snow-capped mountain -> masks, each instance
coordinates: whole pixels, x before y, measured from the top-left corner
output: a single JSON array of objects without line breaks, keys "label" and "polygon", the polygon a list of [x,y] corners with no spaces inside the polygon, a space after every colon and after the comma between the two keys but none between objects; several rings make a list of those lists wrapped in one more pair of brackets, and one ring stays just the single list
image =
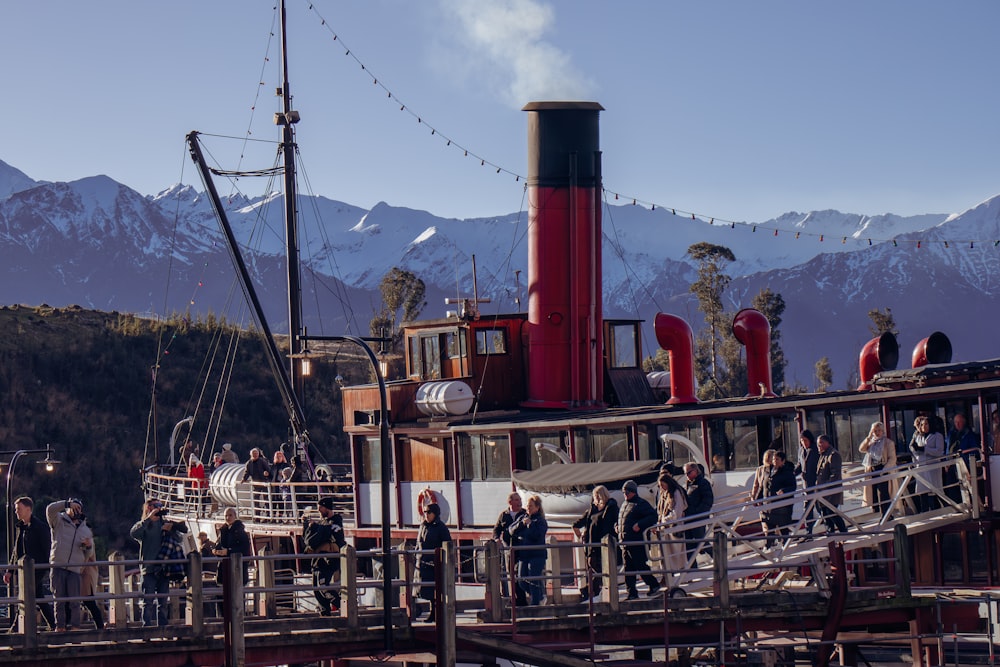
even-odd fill
[{"label": "snow-capped mountain", "polygon": [[[700,329],[702,316],[688,290],[695,268],[685,252],[691,244],[703,241],[730,247],[737,259],[727,270],[734,277],[726,298],[734,310],[747,305],[763,286],[782,295],[787,305],[780,331],[789,367],[786,381],[812,387],[814,362],[825,356],[832,360],[837,388],[850,385],[861,345],[870,337],[867,311],[890,307],[901,332],[902,351],[937,329],[952,339],[956,360],[1000,357],[992,332],[999,297],[1000,249],[987,240],[1000,238],[1000,198],[994,198],[960,214],[912,216],[842,214],[836,211],[792,212],[768,221],[737,223],[691,219],[666,210],[608,203],[603,212],[605,315],[643,318],[649,324],[657,311],[676,313]],[[0,256],[6,277],[0,289],[0,303],[70,305],[141,313],[210,312],[241,322],[245,311],[218,225],[205,195],[188,186],[176,186],[146,197],[102,175],[69,183],[38,183],[0,160]],[[527,211],[490,218],[452,219],[381,203],[369,210],[316,196],[301,203],[304,304],[323,310],[323,317],[306,312],[310,333],[367,333],[367,323],[380,304],[376,285],[393,266],[410,270],[427,283],[426,317],[444,316],[444,297],[472,296],[474,260],[479,296],[492,299],[483,312],[509,312],[527,304]],[[274,330],[284,330],[283,205],[275,194],[254,199],[222,195]],[[651,334],[643,343],[647,355],[656,348]]]}]

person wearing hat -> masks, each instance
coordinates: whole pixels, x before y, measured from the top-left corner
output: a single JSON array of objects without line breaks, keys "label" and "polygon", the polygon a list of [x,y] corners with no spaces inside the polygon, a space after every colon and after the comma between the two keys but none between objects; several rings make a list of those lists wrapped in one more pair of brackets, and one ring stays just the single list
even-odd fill
[{"label": "person wearing hat", "polygon": [[80,598],[82,581],[81,572],[86,559],[85,550],[93,547],[93,534],[86,522],[81,499],[70,498],[63,501],[56,501],[47,506],[46,515],[51,531],[51,541],[50,562],[52,566],[51,573],[51,590],[56,600],[55,611],[55,619],[56,631],[63,631],[80,627],[81,617],[81,603],[79,599],[62,601],[63,598]]},{"label": "person wearing hat", "polygon": [[637,573],[649,587],[648,596],[652,597],[659,593],[661,587],[658,580],[649,571],[644,532],[656,523],[657,516],[656,511],[649,502],[637,495],[638,487],[635,481],[628,479],[621,488],[625,498],[620,510],[617,530],[623,557],[628,600],[638,599],[637,582]]},{"label": "person wearing hat", "polygon": [[[308,551],[319,554],[339,553],[340,549],[346,545],[341,514],[334,512],[334,498],[327,496],[318,500],[318,510],[321,516],[320,520],[305,520],[303,536]],[[340,559],[326,555],[317,555],[311,562],[315,598],[320,607],[321,616],[332,616],[340,611],[340,592],[329,587],[338,585],[340,578]]]},{"label": "person wearing hat", "polygon": [[226,463],[239,463],[239,457],[233,449],[233,445],[230,443],[224,443],[222,447],[222,460]]},{"label": "person wearing hat", "polygon": [[418,567],[421,584],[419,592],[419,597],[430,602],[430,611],[425,622],[433,623],[436,619],[434,602],[436,582],[436,551],[446,542],[451,542],[450,530],[440,519],[440,506],[436,503],[429,503],[424,510],[424,519],[418,532],[417,547],[419,552]]}]

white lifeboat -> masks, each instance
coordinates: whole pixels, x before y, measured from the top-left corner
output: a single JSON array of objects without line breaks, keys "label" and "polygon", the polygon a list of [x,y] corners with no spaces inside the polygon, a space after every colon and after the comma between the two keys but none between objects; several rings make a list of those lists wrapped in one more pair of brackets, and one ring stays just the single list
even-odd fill
[{"label": "white lifeboat", "polygon": [[432,382],[425,383],[417,389],[415,401],[420,412],[429,416],[459,415],[467,413],[471,409],[474,399],[472,389],[464,382],[456,380]]}]

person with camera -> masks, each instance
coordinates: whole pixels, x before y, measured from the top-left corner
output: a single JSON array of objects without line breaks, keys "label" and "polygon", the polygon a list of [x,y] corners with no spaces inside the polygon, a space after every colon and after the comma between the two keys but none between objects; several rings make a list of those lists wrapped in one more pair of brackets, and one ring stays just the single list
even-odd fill
[{"label": "person with camera", "polygon": [[161,550],[164,534],[169,532],[186,533],[188,529],[184,523],[166,521],[163,516],[166,513],[162,502],[156,499],[149,499],[144,503],[142,518],[131,527],[130,536],[140,544],[140,568],[142,576],[143,606],[143,622],[145,626],[166,625],[168,620],[169,602],[168,596],[170,581],[164,568],[156,562]]},{"label": "person with camera", "polygon": [[85,550],[93,547],[93,534],[86,522],[86,517],[83,511],[82,501],[76,498],[71,498],[66,500],[53,502],[46,507],[46,515],[51,531],[51,589],[56,600],[55,611],[56,631],[64,631],[80,627],[81,617],[81,604],[79,599],[71,599],[81,597],[81,571],[86,559]]}]

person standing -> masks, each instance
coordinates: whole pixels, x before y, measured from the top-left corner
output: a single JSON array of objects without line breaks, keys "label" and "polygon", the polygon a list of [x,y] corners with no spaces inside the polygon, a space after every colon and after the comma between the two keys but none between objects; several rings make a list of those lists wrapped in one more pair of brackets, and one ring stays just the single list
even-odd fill
[{"label": "person standing", "polygon": [[259,514],[267,514],[267,507],[270,494],[270,488],[262,485],[271,482],[273,478],[270,467],[266,459],[262,455],[262,451],[257,447],[250,449],[250,457],[245,465],[245,471],[242,478],[243,482],[251,482],[251,495],[255,512]]},{"label": "person standing", "polygon": [[[711,484],[705,476],[700,464],[689,462],[682,467],[687,479],[686,487],[687,507],[685,514],[685,518],[706,518],[714,504],[714,492]],[[701,543],[706,536],[706,526],[697,526],[686,530],[685,537],[688,542],[686,552],[688,561],[697,566],[697,556],[701,549]],[[712,550],[710,546],[703,550],[711,556]]]},{"label": "person standing", "polygon": [[619,513],[617,529],[623,559],[628,600],[638,599],[637,582],[637,573],[648,586],[648,596],[652,597],[659,593],[661,587],[658,580],[649,572],[644,532],[656,523],[657,515],[650,503],[637,495],[638,488],[635,481],[629,480],[624,483],[622,489],[625,499]]},{"label": "person standing", "polygon": [[452,541],[448,527],[440,519],[440,506],[436,503],[428,503],[424,509],[424,519],[418,532],[417,547],[420,553],[418,559],[418,568],[421,585],[419,591],[419,597],[430,602],[430,610],[425,622],[432,623],[436,620],[435,596],[436,586],[436,568],[437,550],[441,548],[444,543]]},{"label": "person standing", "polygon": [[81,570],[81,596],[95,598],[83,601],[83,605],[89,612],[97,630],[105,629],[102,601],[95,599],[99,592],[99,571],[96,562],[96,551],[92,543],[84,548],[85,563]]},{"label": "person standing", "polygon": [[[971,459],[980,449],[980,436],[969,428],[965,413],[957,412],[952,419],[953,427],[949,432],[947,438],[947,454],[959,454],[964,462],[967,471],[971,471]],[[958,461],[954,465],[943,469],[943,481],[945,492],[951,500],[957,503],[962,502],[962,493],[959,484],[960,478]]]},{"label": "person standing", "polygon": [[841,490],[842,480],[842,458],[838,450],[832,446],[832,442],[828,435],[822,434],[817,439],[817,444],[820,454],[817,466],[817,473],[816,482],[817,486],[830,485],[823,490],[824,496],[818,503],[819,511],[829,532],[837,531],[843,533],[847,532],[845,521],[837,509],[843,501],[843,494]]},{"label": "person standing", "polygon": [[[774,465],[766,481],[765,492],[769,501],[774,501],[791,497],[797,489],[797,483],[793,465],[788,461],[784,451],[780,450],[774,453],[773,458]],[[773,542],[776,535],[788,535],[790,531],[789,526],[792,522],[793,504],[782,504],[781,506],[769,508],[767,512],[767,527],[770,537],[768,541],[769,547]]]},{"label": "person standing", "polygon": [[169,615],[169,581],[165,568],[157,564],[163,541],[163,535],[167,532],[187,533],[188,529],[184,523],[166,521],[163,517],[163,503],[155,499],[149,499],[144,503],[142,518],[131,527],[130,536],[140,544],[140,571],[142,576],[143,608],[143,625],[148,626],[166,626]]},{"label": "person standing", "polygon": [[[252,554],[252,545],[243,523],[239,518],[235,508],[230,507],[225,510],[225,524],[219,528],[219,538],[211,553],[215,556],[226,557],[233,553],[239,553],[243,556],[242,565],[242,580],[245,587],[249,581],[249,558]],[[226,563],[222,563],[219,572],[228,572],[228,567]]]},{"label": "person standing", "polygon": [[191,454],[188,460],[187,476],[192,480],[190,484],[193,498],[199,516],[201,516],[203,510],[205,497],[209,486],[204,465],[200,460],[196,454]]},{"label": "person standing", "polygon": [[82,585],[81,570],[85,560],[85,549],[93,546],[93,537],[91,529],[87,526],[81,499],[71,498],[64,501],[57,501],[47,505],[46,514],[51,531],[52,543],[50,553],[52,591],[56,601],[55,610],[55,623],[57,631],[64,631],[80,627],[81,605],[79,600],[62,601],[67,598],[80,598]]},{"label": "person standing", "polygon": [[222,450],[221,456],[224,463],[238,463],[240,462],[238,454],[233,449],[233,445],[230,443],[224,443],[222,446]]},{"label": "person standing", "polygon": [[[35,562],[34,577],[36,600],[48,595],[48,571],[43,566],[49,563],[51,544],[51,533],[49,527],[40,519],[33,515],[33,500],[25,495],[15,499],[14,509],[17,519],[14,527],[16,532],[13,545],[13,551],[8,562],[13,564],[19,562],[21,558],[27,556]],[[51,604],[44,602],[38,602],[37,606],[50,631],[56,627]],[[14,580],[12,572],[9,570],[4,572],[3,580],[10,587]],[[11,628],[16,624],[16,616],[12,616]]]},{"label": "person standing", "polygon": [[592,505],[573,525],[574,534],[585,544],[584,550],[588,565],[587,577],[580,589],[581,601],[585,602],[593,598],[598,598],[602,590],[603,550],[602,542],[605,536],[615,534],[619,513],[617,501],[611,497],[606,487],[598,484],[592,491]]},{"label": "person standing", "polygon": [[514,546],[527,547],[518,553],[519,577],[518,586],[522,589],[522,594],[532,606],[544,604],[546,600],[544,584],[541,580],[547,558],[547,552],[544,548],[548,525],[544,515],[541,498],[537,495],[531,495],[527,502],[527,514],[510,527]]},{"label": "person standing", "polygon": [[510,576],[510,549],[512,542],[512,537],[509,530],[511,526],[525,515],[521,496],[516,492],[511,492],[507,499],[508,507],[500,512],[493,529],[493,539],[501,544],[500,562],[501,580],[501,595],[508,596],[508,583]]},{"label": "person standing", "polygon": [[763,455],[761,464],[756,468],[753,484],[749,496],[749,501],[757,501],[756,504],[761,507],[759,514],[761,529],[766,541],[768,533],[768,513],[767,509],[764,505],[764,501],[767,495],[766,485],[774,464],[774,455],[776,450],[772,449],[766,449]]},{"label": "person standing", "polygon": [[659,523],[672,523],[674,527],[670,530],[661,530],[661,542],[660,547],[665,572],[662,585],[666,585],[670,574],[683,569],[685,564],[684,532],[681,528],[684,514],[687,508],[687,498],[685,489],[667,472],[661,472],[658,479],[659,493],[657,503],[657,515]]},{"label": "person standing", "polygon": [[874,473],[874,478],[871,484],[865,486],[863,493],[863,503],[875,509],[880,515],[884,515],[890,506],[891,500],[889,489],[889,481],[878,476],[889,462],[890,449],[894,455],[895,443],[887,439],[884,424],[880,422],[873,422],[868,434],[859,446],[859,452],[863,453],[864,457],[862,462],[865,473]]},{"label": "person standing", "polygon": [[[334,499],[330,496],[319,499],[318,510],[322,518],[317,521],[307,520],[303,533],[307,551],[318,554],[338,554],[341,548],[346,545],[341,516],[334,511]],[[329,555],[316,555],[311,562],[314,591],[314,596],[320,607],[321,616],[330,616],[340,612],[340,591],[330,589],[340,581],[340,559]]]},{"label": "person standing", "polygon": [[810,490],[816,485],[817,468],[819,457],[819,452],[814,434],[807,429],[800,432],[797,464],[793,472],[802,478],[804,488],[806,492],[806,499],[805,508],[802,518],[802,526],[806,535],[811,534],[814,526],[814,502],[809,495]]}]

